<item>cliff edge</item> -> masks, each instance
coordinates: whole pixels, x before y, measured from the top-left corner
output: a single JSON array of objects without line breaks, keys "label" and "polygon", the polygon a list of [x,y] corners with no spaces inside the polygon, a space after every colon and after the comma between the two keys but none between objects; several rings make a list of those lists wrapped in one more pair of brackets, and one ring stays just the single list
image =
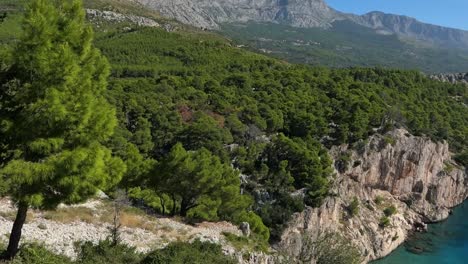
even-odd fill
[{"label": "cliff edge", "polygon": [[[297,258],[307,250],[305,236],[316,238],[325,232],[334,231],[346,236],[360,249],[366,261],[382,258],[398,247],[412,231],[419,231],[425,227],[425,223],[439,221],[448,217],[452,208],[463,202],[468,196],[468,176],[465,169],[453,162],[447,143],[434,143],[430,139],[411,135],[405,130],[399,129],[383,135],[375,135],[366,142],[362,142],[352,149],[347,146],[335,147],[330,152],[335,159],[336,175],[331,195],[320,208],[307,208],[304,212],[294,215],[277,246],[279,250]],[[359,202],[359,210],[353,216],[350,212],[350,204],[356,198]]]}]

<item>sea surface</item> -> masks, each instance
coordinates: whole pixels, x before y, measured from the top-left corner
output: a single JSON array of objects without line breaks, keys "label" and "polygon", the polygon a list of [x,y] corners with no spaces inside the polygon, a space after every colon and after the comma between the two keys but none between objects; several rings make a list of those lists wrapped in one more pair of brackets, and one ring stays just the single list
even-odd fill
[{"label": "sea surface", "polygon": [[[468,202],[454,209],[453,213],[446,221],[428,226],[428,233],[418,234],[384,259],[373,262],[372,264],[462,264],[468,264]],[[417,253],[411,252],[412,251],[417,251]]]}]

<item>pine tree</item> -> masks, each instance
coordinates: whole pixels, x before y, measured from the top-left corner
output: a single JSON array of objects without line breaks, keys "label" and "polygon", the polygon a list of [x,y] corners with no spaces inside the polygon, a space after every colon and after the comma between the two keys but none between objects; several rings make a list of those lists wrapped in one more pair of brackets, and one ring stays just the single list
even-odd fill
[{"label": "pine tree", "polygon": [[18,205],[18,212],[14,223],[5,258],[13,258],[17,253],[22,229],[29,207],[53,209],[60,203],[72,204],[85,201],[99,189],[105,189],[117,183],[125,171],[125,166],[121,160],[114,157],[105,144],[112,134],[117,123],[114,110],[106,101],[103,95],[107,87],[109,68],[107,61],[92,44],[93,34],[91,27],[85,23],[85,15],[81,1],[75,0],[56,1],[44,0],[33,0],[27,8],[23,23],[23,35],[14,50],[12,65],[3,74],[0,95],[0,132],[7,151],[2,155],[0,174],[7,186],[9,194]]},{"label": "pine tree", "polygon": [[150,185],[162,193],[166,193],[173,198],[174,205],[173,214],[177,213],[175,209],[177,204],[180,209],[179,214],[184,217],[190,212],[203,219],[216,220],[221,214],[225,215],[229,212],[243,210],[247,207],[249,202],[240,193],[240,182],[237,171],[233,169],[228,165],[222,163],[219,158],[204,148],[194,151],[188,151],[183,148],[182,144],[178,143],[172,148],[170,152],[156,167]]}]

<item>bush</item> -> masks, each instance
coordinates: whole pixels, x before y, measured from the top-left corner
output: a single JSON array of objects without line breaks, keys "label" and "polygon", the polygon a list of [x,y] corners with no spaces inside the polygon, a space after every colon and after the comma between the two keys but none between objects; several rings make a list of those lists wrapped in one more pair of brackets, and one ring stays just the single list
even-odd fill
[{"label": "bush", "polygon": [[454,160],[460,164],[466,167],[468,167],[468,150],[465,150],[465,151],[461,153],[454,156]]},{"label": "bush", "polygon": [[188,263],[193,264],[216,264],[220,263],[227,264],[234,264],[237,262],[232,258],[223,254],[222,249],[220,245],[204,242],[197,240],[191,244],[189,243],[178,242],[170,244],[166,248],[154,251],[147,256],[142,260],[141,264],[184,264]]},{"label": "bush", "polygon": [[317,238],[313,238],[309,236],[305,236],[303,239],[304,243],[302,250],[299,256],[300,263],[335,264],[355,264],[362,263],[362,258],[360,250],[345,237],[337,233],[324,233]]},{"label": "bush", "polygon": [[379,226],[382,228],[385,228],[389,226],[390,224],[390,220],[387,216],[383,216],[380,220],[379,222]]},{"label": "bush", "polygon": [[44,247],[40,245],[36,244],[28,244],[23,246],[22,246],[18,254],[15,259],[9,262],[9,264],[69,264],[74,263],[66,257],[55,254],[50,251]]},{"label": "bush", "polygon": [[383,203],[384,199],[382,196],[377,196],[374,201],[377,205],[381,205]]},{"label": "bush", "polygon": [[354,197],[353,200],[348,207],[348,210],[351,217],[353,217],[359,214],[359,209],[360,204],[358,198],[356,197]]},{"label": "bush", "polygon": [[389,145],[394,146],[396,144],[396,140],[391,136],[387,135],[384,136],[384,141],[386,145]]},{"label": "bush", "polygon": [[261,251],[262,252],[267,252],[269,247],[269,246],[268,242],[264,240],[260,237],[255,234],[251,234],[251,236],[249,237],[242,236],[238,236],[234,234],[226,232],[221,233],[223,234],[227,241],[229,241],[232,246],[238,251],[243,251],[241,250],[245,249],[250,252],[254,251],[257,252]]},{"label": "bush", "polygon": [[136,252],[134,248],[127,246],[123,244],[113,245],[112,241],[108,240],[104,240],[95,245],[90,242],[82,243],[79,247],[79,253],[77,263],[82,264],[110,263],[115,264],[136,264],[140,263],[142,256]]},{"label": "bush", "polygon": [[385,208],[383,212],[384,212],[385,216],[389,217],[397,213],[397,211],[396,207],[392,205],[392,206]]}]

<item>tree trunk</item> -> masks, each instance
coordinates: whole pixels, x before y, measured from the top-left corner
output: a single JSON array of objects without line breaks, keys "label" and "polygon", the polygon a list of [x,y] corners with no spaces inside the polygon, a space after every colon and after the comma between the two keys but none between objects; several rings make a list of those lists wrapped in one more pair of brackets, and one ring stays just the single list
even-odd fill
[{"label": "tree trunk", "polygon": [[186,199],[183,198],[181,202],[180,209],[180,214],[182,217],[186,217],[187,216],[188,208],[188,204],[186,200]]},{"label": "tree trunk", "polygon": [[19,204],[17,213],[16,218],[13,225],[11,233],[7,250],[5,254],[5,258],[7,259],[11,259],[15,257],[19,249],[19,244],[21,237],[22,233],[22,229],[25,222],[26,221],[27,213],[29,205],[26,203],[21,202]]},{"label": "tree trunk", "polygon": [[180,214],[182,217],[186,217],[189,210],[198,206],[199,205],[197,203],[189,202],[195,199],[182,199],[180,209]]},{"label": "tree trunk", "polygon": [[160,199],[162,210],[162,215],[165,216],[165,208],[166,210],[165,205],[165,200],[161,197],[159,197]]},{"label": "tree trunk", "polygon": [[172,195],[173,205],[171,214],[173,215],[171,216],[175,216],[176,212],[176,200],[175,195]]}]

